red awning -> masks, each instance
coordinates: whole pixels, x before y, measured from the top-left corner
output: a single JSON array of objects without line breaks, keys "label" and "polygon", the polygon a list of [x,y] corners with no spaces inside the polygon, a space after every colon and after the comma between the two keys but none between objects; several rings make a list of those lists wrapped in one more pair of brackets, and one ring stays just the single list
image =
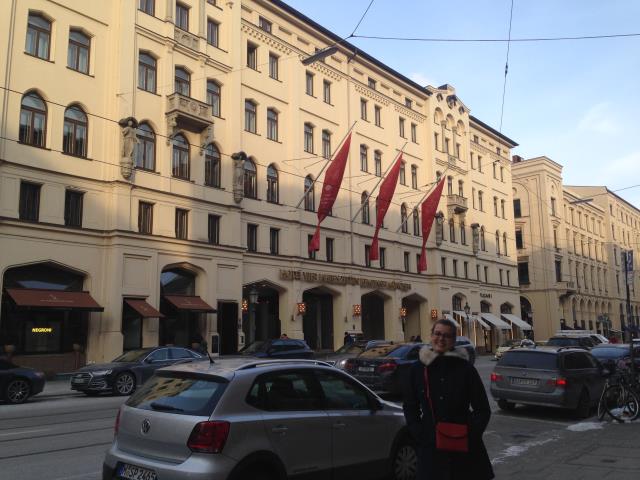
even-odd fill
[{"label": "red awning", "polygon": [[125,303],[138,313],[143,318],[163,318],[166,317],[143,299],[139,299],[125,298]]},{"label": "red awning", "polygon": [[218,311],[205,302],[198,296],[176,295],[166,295],[162,297],[172,304],[176,309],[184,311],[189,311],[203,313],[215,313]]},{"label": "red awning", "polygon": [[88,292],[49,290],[31,289],[6,289],[7,293],[19,308],[36,309],[77,310],[102,312],[105,309],[95,301]]}]

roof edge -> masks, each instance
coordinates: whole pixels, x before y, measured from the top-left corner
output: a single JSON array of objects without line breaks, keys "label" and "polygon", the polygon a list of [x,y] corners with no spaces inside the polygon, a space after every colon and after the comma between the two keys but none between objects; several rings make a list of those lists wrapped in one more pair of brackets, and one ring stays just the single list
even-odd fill
[{"label": "roof edge", "polygon": [[505,135],[496,130],[476,117],[470,114],[469,116],[470,120],[476,123],[493,134],[494,135],[509,144],[511,148],[518,146],[519,144]]}]

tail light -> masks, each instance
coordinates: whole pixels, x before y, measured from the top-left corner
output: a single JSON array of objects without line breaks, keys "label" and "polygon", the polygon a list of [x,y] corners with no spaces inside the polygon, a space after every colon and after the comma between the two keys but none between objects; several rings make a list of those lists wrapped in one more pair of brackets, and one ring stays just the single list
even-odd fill
[{"label": "tail light", "polygon": [[120,421],[120,417],[121,411],[119,408],[117,414],[115,421],[114,430],[114,437],[117,436],[119,429]]},{"label": "tail light", "polygon": [[392,372],[396,370],[398,366],[395,362],[387,362],[382,364],[377,367],[377,372],[379,373],[383,373]]},{"label": "tail light", "polygon": [[550,385],[563,388],[567,386],[567,380],[564,378],[552,378],[547,381],[547,384]]},{"label": "tail light", "polygon": [[499,374],[493,373],[491,373],[490,378],[491,382],[496,382],[501,381],[503,380],[503,376]]},{"label": "tail light", "polygon": [[188,440],[187,445],[192,452],[207,453],[220,453],[225,445],[230,429],[230,423],[221,421],[206,421],[196,424]]},{"label": "tail light", "polygon": [[355,362],[353,359],[349,359],[345,362],[344,366],[344,370],[349,373],[350,373],[354,372],[356,368],[355,366]]}]

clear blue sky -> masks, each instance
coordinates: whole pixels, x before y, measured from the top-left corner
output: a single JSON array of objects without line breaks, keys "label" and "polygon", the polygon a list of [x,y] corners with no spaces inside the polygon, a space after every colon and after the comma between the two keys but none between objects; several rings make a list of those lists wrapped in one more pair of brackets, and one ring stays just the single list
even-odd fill
[{"label": "clear blue sky", "polygon": [[[511,44],[505,105],[502,132],[521,145],[513,152],[527,158],[545,155],[564,166],[563,175],[565,185],[606,185],[613,190],[640,183],[640,124],[637,119],[640,109],[640,36],[631,38]],[[504,43],[439,43],[405,42],[351,38],[351,42],[396,70],[422,84],[440,85],[449,82],[474,115],[495,128],[499,127],[506,47]],[[421,0],[376,0],[356,33],[362,35],[463,38],[507,38],[510,0],[460,0],[456,2]],[[640,0],[514,0],[512,38],[640,33]],[[340,36],[350,35],[371,0],[284,0],[290,5]],[[640,208],[640,187],[617,193]]]}]

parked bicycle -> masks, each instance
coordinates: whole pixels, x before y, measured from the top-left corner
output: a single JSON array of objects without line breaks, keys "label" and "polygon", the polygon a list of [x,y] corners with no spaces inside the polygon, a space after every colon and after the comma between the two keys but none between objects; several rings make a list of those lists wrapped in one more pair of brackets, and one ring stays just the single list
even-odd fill
[{"label": "parked bicycle", "polygon": [[598,419],[602,421],[606,414],[620,423],[634,420],[640,415],[640,401],[639,397],[640,389],[640,385],[637,375],[623,370],[619,370],[607,379],[605,386],[598,405]]}]

